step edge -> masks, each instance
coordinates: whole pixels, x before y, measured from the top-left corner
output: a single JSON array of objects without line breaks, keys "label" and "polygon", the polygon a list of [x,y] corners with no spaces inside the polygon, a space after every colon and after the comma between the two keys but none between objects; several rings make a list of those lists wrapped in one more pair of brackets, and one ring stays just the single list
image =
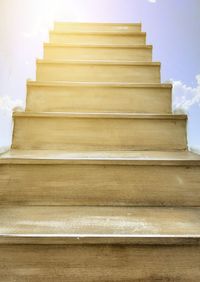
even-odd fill
[{"label": "step edge", "polygon": [[64,82],[60,81],[56,82],[49,81],[43,82],[27,80],[27,85],[30,86],[45,86],[68,87],[66,86],[75,87],[102,87],[119,88],[117,87],[126,88],[168,88],[172,89],[173,85],[169,83],[155,83],[149,84],[135,83],[103,83],[83,82]]},{"label": "step edge", "polygon": [[105,35],[127,36],[127,35],[134,36],[143,36],[143,37],[147,35],[147,33],[146,32],[138,31],[60,31],[50,30],[49,33],[51,35],[73,35],[71,34],[78,35]]},{"label": "step edge", "polygon": [[147,66],[151,67],[156,66],[161,66],[161,63],[159,62],[146,62],[128,61],[123,61],[107,60],[109,61],[101,60],[51,60],[41,59],[37,59],[36,62],[38,64],[57,64],[64,65],[62,64],[71,65],[73,64],[78,65],[102,65],[125,66]]},{"label": "step edge", "polygon": [[[16,164],[58,164],[95,164],[102,165],[100,164],[113,165],[133,165],[137,166],[144,165],[155,166],[159,165],[170,166],[200,166],[200,155],[195,154],[188,151],[182,151],[184,152],[176,151],[135,151],[117,151],[115,152],[109,151],[115,155],[113,156],[106,156],[106,151],[86,152],[73,152],[63,151],[41,150],[11,150],[0,155],[0,164],[7,164],[11,163]],[[124,157],[119,155],[125,153],[127,154]],[[157,156],[157,154],[161,154],[161,156]]]},{"label": "step edge", "polygon": [[118,26],[116,25],[135,26],[140,26],[142,25],[141,22],[132,23],[132,22],[125,23],[124,21],[124,23],[118,22],[120,23],[116,22],[112,23],[113,22],[69,22],[58,21],[54,22],[54,25],[60,24],[69,25],[67,24],[74,25],[72,24],[77,25],[83,24],[84,26],[85,24],[88,25],[108,25],[110,26],[115,25]]},{"label": "step edge", "polygon": [[126,44],[121,45],[119,44],[70,44],[64,43],[66,44],[60,43],[44,43],[44,47],[49,47],[66,48],[71,48],[69,47],[78,48],[108,48],[131,49],[153,49],[153,47],[152,45],[138,44],[134,45]]},{"label": "step edge", "polygon": [[108,235],[110,234],[104,236],[100,235],[85,235],[77,234],[66,236],[68,235],[49,235],[43,234],[39,235],[27,234],[28,235],[22,234],[8,234],[2,235],[1,233],[0,238],[0,245],[7,244],[73,244],[71,245],[78,244],[116,244],[139,245],[200,245],[200,235],[188,235],[190,234],[182,235],[148,235],[130,235],[125,236],[121,235],[120,236]]},{"label": "step edge", "polygon": [[72,113],[58,112],[60,113],[52,112],[43,112],[39,113],[31,112],[13,112],[13,117],[22,117],[26,118],[27,117],[51,117],[60,118],[58,117],[65,118],[109,118],[118,119],[122,118],[127,119],[160,119],[181,120],[187,120],[187,115],[181,114],[131,114],[111,113],[102,113],[104,114],[98,113]]},{"label": "step edge", "polygon": [[192,234],[176,235],[164,234],[166,235],[158,234],[147,235],[145,234],[136,234],[138,235],[130,234],[114,234],[110,233],[106,234],[91,234],[93,233],[85,234],[76,233],[74,234],[54,234],[56,233],[48,234],[39,233],[32,235],[34,234],[28,234],[10,233],[6,234],[2,233],[1,232],[0,237],[6,237],[4,236],[11,237],[36,237],[52,237],[71,238],[75,237],[75,238],[79,237],[86,238],[84,237],[93,238],[108,238],[106,237],[115,238],[196,238],[200,239],[200,234],[196,235]]},{"label": "step edge", "polygon": [[44,165],[48,164],[57,165],[112,165],[135,166],[180,166],[187,167],[200,166],[200,160],[164,160],[166,159],[160,160],[152,160],[126,159],[115,159],[103,158],[105,159],[91,158],[74,158],[58,159],[36,158],[37,159],[30,158],[6,158],[2,156],[0,156],[0,165],[8,164],[19,165],[26,165],[37,164]]}]

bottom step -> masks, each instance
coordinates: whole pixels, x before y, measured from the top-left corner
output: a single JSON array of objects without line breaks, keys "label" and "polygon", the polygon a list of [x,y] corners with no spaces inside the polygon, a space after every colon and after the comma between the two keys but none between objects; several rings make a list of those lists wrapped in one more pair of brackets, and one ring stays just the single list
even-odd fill
[{"label": "bottom step", "polygon": [[1,281],[38,281],[81,281],[85,282],[96,281],[149,281],[200,281],[200,208],[140,208],[68,207],[0,207],[0,273]]}]

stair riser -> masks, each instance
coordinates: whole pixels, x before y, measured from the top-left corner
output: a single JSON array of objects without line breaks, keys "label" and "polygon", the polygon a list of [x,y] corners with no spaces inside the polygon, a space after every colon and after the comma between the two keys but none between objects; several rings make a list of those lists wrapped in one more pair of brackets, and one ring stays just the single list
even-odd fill
[{"label": "stair riser", "polygon": [[97,31],[100,32],[111,32],[116,31],[125,32],[129,31],[130,32],[140,32],[141,30],[141,24],[126,24],[128,25],[122,24],[98,24],[78,23],[55,23],[54,30],[58,32],[75,32],[80,31],[89,32],[93,32]]},{"label": "stair riser", "polygon": [[27,111],[38,112],[108,112],[114,112],[125,113],[129,112],[136,113],[171,113],[171,88],[143,88],[107,87],[96,87],[98,86],[91,87],[49,86],[44,86],[28,85],[28,89],[26,109]]},{"label": "stair riser", "polygon": [[44,51],[44,58],[47,59],[58,59],[65,60],[63,59],[80,60],[112,60],[143,61],[152,61],[152,49],[150,48],[124,48],[101,48],[93,47],[95,48],[83,47],[59,47],[45,46]]},{"label": "stair riser", "polygon": [[15,164],[10,165],[2,164],[0,167],[0,204],[17,205],[17,204],[30,205],[64,205],[99,206],[103,205],[112,206],[186,206],[200,206],[200,192],[199,188],[200,178],[200,167],[198,166],[154,166],[114,165],[60,164],[34,164],[30,165],[22,164],[19,165]]},{"label": "stair riser", "polygon": [[186,143],[185,120],[155,119],[150,119],[146,118],[142,119],[136,118],[86,118],[68,117],[28,116],[22,117],[15,117],[15,124],[13,142],[13,148],[18,149],[39,149],[72,150],[143,150],[181,150],[186,149]]},{"label": "stair riser", "polygon": [[80,44],[146,44],[146,36],[145,34],[131,35],[124,35],[98,34],[99,35],[91,34],[74,34],[68,33],[70,34],[54,33],[50,33],[49,40],[52,43],[59,43]]},{"label": "stair riser", "polygon": [[200,281],[200,246],[145,246],[123,245],[118,246],[114,245],[45,245],[2,245],[0,248],[0,274],[2,281],[6,282],[15,281],[25,282],[46,281],[75,281],[91,282],[110,281],[116,282],[133,281],[144,281],[148,282],[161,281],[168,281],[195,282]]},{"label": "stair riser", "polygon": [[55,81],[88,82],[119,82],[142,83],[160,83],[160,65],[111,65],[89,64],[83,64],[45,63],[37,63],[37,81]]}]

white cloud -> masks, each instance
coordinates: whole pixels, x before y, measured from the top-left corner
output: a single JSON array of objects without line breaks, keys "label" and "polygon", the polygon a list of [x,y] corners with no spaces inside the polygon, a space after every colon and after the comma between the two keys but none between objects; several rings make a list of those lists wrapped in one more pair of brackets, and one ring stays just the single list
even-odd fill
[{"label": "white cloud", "polygon": [[173,81],[172,79],[173,87],[173,108],[175,112],[188,112],[192,106],[197,105],[200,107],[200,74],[196,76],[197,84],[197,86],[193,88],[186,85],[183,82],[179,81]]},{"label": "white cloud", "polygon": [[13,112],[11,111],[23,111],[24,109],[24,104],[22,100],[18,99],[13,100],[10,96],[7,95],[5,96],[0,97],[0,109],[1,113],[5,114],[9,114]]},{"label": "white cloud", "polygon": [[5,153],[9,151],[10,150],[10,146],[0,146],[0,155]]},{"label": "white cloud", "polygon": [[200,146],[197,147],[196,145],[195,147],[193,146],[191,147],[189,147],[189,149],[190,151],[199,155],[200,155]]},{"label": "white cloud", "polygon": [[0,96],[0,137],[1,135],[0,142],[0,154],[8,150],[9,146],[11,145],[12,139],[13,122],[12,121],[12,112],[15,111],[23,111],[24,109],[24,103],[22,100],[16,99],[15,100],[13,99],[9,96],[5,95],[6,96]]},{"label": "white cloud", "polygon": [[156,0],[148,0],[148,2],[152,3],[156,3],[158,1]]}]

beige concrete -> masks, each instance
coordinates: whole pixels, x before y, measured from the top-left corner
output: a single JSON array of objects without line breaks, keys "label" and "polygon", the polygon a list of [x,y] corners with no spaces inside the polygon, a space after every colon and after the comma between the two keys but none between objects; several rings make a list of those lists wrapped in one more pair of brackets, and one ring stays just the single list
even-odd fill
[{"label": "beige concrete", "polygon": [[27,91],[27,98],[26,111],[33,112],[95,112],[100,113],[104,112],[135,113],[171,113],[171,85],[154,84],[156,85],[148,84],[143,84],[139,85],[135,84],[105,84],[79,83],[40,83],[28,82]]},{"label": "beige concrete", "polygon": [[81,151],[84,150],[183,150],[187,148],[186,131],[186,116],[160,115],[104,114],[77,114],[73,113],[69,114],[49,113],[44,114],[30,113],[16,113],[14,119],[15,123],[12,148],[17,149],[49,149]]},{"label": "beige concrete", "polygon": [[136,32],[140,32],[141,30],[141,23],[126,23],[128,24],[122,23],[86,23],[62,22],[55,22],[54,26],[54,30],[59,32],[86,31],[84,32],[91,31],[109,32],[116,31],[125,32],[129,31]]},{"label": "beige concrete", "polygon": [[138,45],[123,45],[125,46],[119,45],[92,45],[81,44],[83,45],[78,44],[74,45],[66,44],[44,44],[44,59],[49,59],[68,60],[121,60],[144,62],[152,62],[152,46]]},{"label": "beige concrete", "polygon": [[49,35],[49,41],[52,43],[57,43],[55,44],[61,43],[61,44],[65,43],[72,44],[146,44],[146,33],[142,32],[110,32],[70,32],[66,33],[58,32],[51,31]]},{"label": "beige concrete", "polygon": [[146,33],[141,32],[141,24],[55,23],[54,31],[50,31],[50,43],[45,43],[44,60],[37,60],[36,82],[27,82],[27,105],[25,113],[15,113],[12,150],[0,157],[0,280],[4,282],[67,281],[100,282],[165,281],[200,282],[200,156],[187,152],[186,123],[188,118],[184,115],[171,115],[171,86],[160,84],[160,63],[152,62],[152,46],[146,45]]},{"label": "beige concrete", "polygon": [[41,60],[37,60],[37,74],[36,76],[38,81],[60,81],[83,82],[120,82],[143,83],[160,83],[160,63],[142,62],[143,63],[135,62],[130,62],[108,61],[73,61],[47,60],[49,61]]}]

